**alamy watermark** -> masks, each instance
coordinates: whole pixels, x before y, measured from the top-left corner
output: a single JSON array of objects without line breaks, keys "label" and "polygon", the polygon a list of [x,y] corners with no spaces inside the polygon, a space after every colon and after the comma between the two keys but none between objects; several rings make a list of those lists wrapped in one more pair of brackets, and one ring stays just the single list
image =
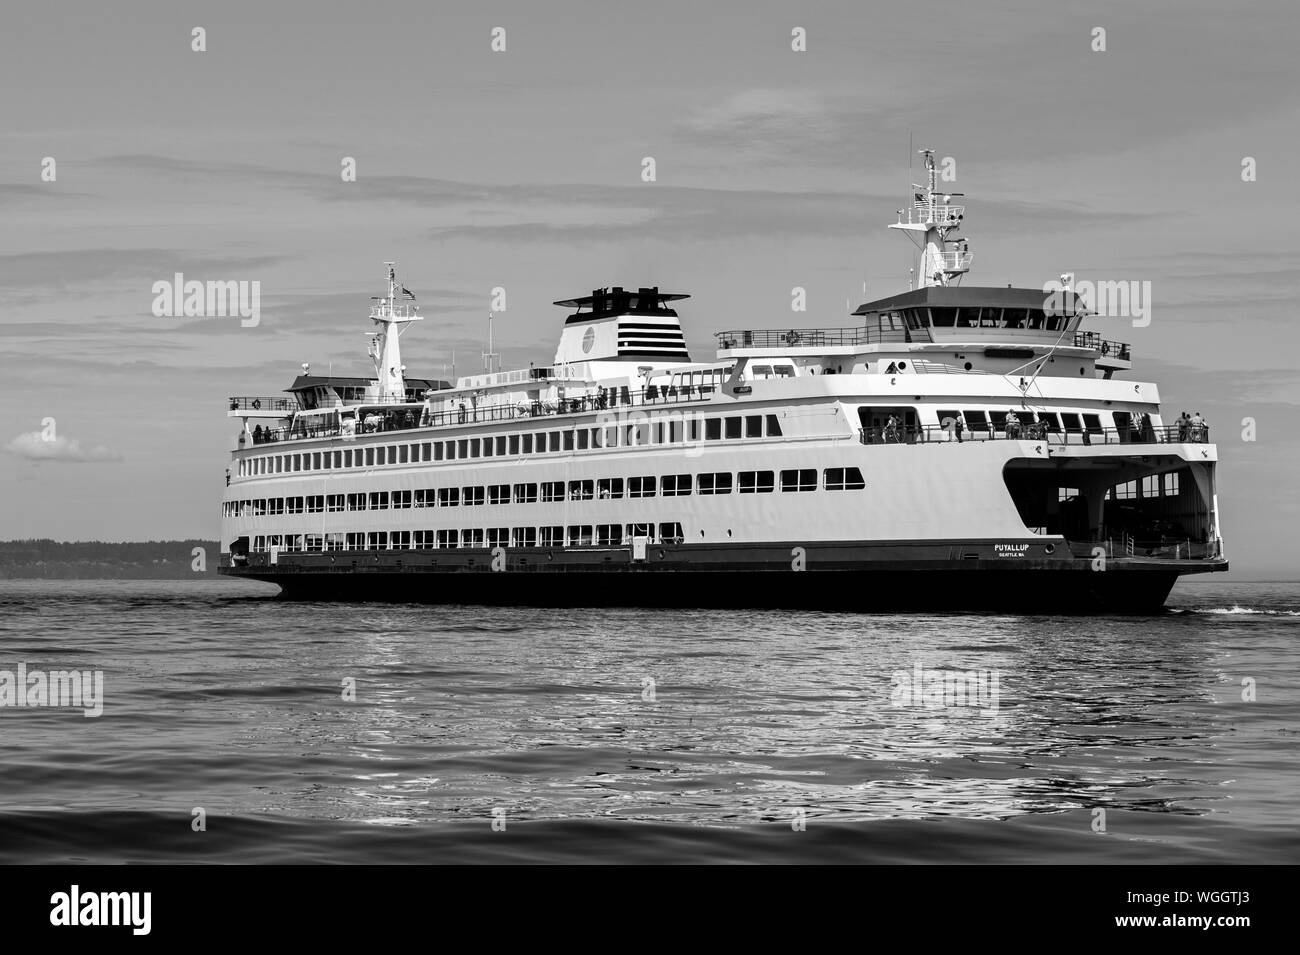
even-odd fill
[{"label": "alamy watermark", "polygon": [[16,670],[0,669],[0,707],[80,707],[87,718],[99,717],[103,711],[103,671],[55,670],[28,670],[25,663],[20,663]]},{"label": "alamy watermark", "polygon": [[260,322],[260,280],[207,281],[185,280],[183,273],[176,272],[171,282],[160,280],[152,284],[154,297],[152,311],[155,317],[241,317],[241,327],[256,327]]},{"label": "alamy watermark", "polygon": [[1043,285],[1045,314],[1049,316],[1072,316],[1084,311],[1102,317],[1130,318],[1134,327],[1147,327],[1151,321],[1152,282],[1148,280],[1091,281],[1086,279],[1075,282],[1072,274],[1066,274],[1059,280],[1052,280]]}]

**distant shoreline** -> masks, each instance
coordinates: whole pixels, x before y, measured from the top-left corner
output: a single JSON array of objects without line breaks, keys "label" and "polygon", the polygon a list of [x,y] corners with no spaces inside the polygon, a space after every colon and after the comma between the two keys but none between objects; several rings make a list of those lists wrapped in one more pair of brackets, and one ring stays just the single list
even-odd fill
[{"label": "distant shoreline", "polygon": [[29,539],[0,542],[0,580],[61,579],[103,579],[190,579],[217,576],[219,542],[199,539],[137,542],[110,542],[94,541],[60,542],[49,539]]}]

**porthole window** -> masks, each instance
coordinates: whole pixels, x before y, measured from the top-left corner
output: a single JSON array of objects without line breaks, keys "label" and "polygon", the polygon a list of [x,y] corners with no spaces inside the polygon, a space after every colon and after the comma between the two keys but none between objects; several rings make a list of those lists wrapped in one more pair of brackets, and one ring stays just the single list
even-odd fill
[{"label": "porthole window", "polygon": [[964,369],[968,371],[972,370],[972,363],[968,361],[964,365]]}]

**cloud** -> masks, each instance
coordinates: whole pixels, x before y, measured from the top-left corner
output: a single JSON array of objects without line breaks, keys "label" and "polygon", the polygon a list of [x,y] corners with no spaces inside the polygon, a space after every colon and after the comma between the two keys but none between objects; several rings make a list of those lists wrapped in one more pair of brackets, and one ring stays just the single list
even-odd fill
[{"label": "cloud", "polygon": [[78,440],[61,436],[45,439],[40,431],[21,433],[6,444],[3,449],[13,455],[33,461],[62,461],[82,463],[120,461],[124,458],[120,453],[101,445],[90,448],[83,448]]}]

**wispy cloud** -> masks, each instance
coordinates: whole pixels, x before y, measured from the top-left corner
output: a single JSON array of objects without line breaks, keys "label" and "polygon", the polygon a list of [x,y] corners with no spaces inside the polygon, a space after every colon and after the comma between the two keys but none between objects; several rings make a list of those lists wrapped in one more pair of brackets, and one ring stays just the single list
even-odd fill
[{"label": "wispy cloud", "polygon": [[122,461],[123,455],[103,445],[83,447],[77,439],[60,436],[45,437],[39,430],[17,435],[4,446],[5,451],[18,457],[33,461],[56,461],[81,463]]}]

